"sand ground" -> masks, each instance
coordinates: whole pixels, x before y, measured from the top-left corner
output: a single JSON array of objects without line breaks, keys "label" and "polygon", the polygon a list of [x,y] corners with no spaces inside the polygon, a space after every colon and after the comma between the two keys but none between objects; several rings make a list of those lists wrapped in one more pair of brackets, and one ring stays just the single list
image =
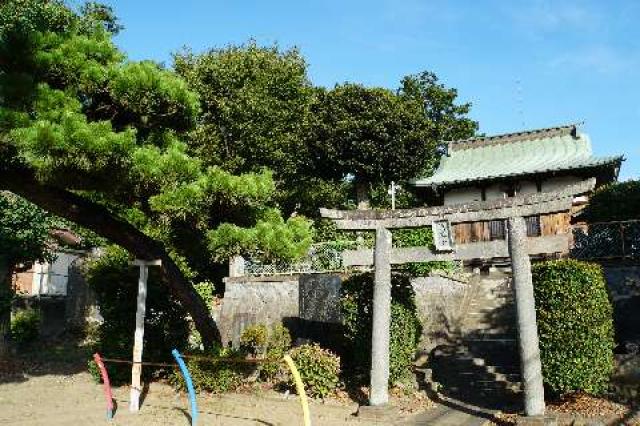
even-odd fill
[{"label": "sand ground", "polygon": [[[129,391],[127,387],[114,388],[114,398],[118,406],[112,422],[107,422],[104,396],[101,385],[95,384],[87,372],[76,372],[71,374],[45,374],[33,376],[26,375],[0,384],[0,424],[21,425],[190,425],[188,400],[186,394],[177,394],[168,386],[162,383],[151,383],[139,413],[129,413]],[[293,395],[286,397],[273,391],[266,391],[260,394],[229,394],[221,396],[198,395],[199,425],[227,425],[231,426],[258,425],[302,425],[302,411],[297,397]],[[326,403],[311,401],[312,425],[370,425],[381,424],[370,420],[364,421],[352,415],[357,411],[357,404]]]}]

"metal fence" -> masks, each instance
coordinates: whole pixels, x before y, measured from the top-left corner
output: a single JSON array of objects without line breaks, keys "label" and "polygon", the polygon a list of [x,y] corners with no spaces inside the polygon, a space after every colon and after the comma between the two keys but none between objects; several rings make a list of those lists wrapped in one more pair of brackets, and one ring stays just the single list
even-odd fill
[{"label": "metal fence", "polygon": [[640,221],[636,220],[634,221],[623,221],[617,222],[597,223],[586,225],[576,225],[572,227],[573,237],[573,241],[571,251],[571,257],[582,260],[599,259],[632,258],[636,258],[640,257]]},{"label": "metal fence", "polygon": [[[570,257],[582,260],[616,259],[623,258],[640,258],[640,220],[630,221],[599,223],[584,225],[573,225],[572,230],[572,242],[570,252]],[[344,272],[348,268],[343,264],[342,251],[347,250],[361,248],[363,242],[353,241],[333,241],[331,242],[313,244],[305,257],[295,262],[265,262],[256,257],[245,259],[245,274],[251,276],[292,275],[292,274],[334,272]]]},{"label": "metal fence", "polygon": [[245,259],[245,274],[253,276],[284,275],[307,273],[340,272],[345,270],[342,259],[342,253],[344,250],[357,248],[358,244],[356,241],[341,241],[339,242],[319,243],[313,244],[305,257],[295,262],[263,262],[257,257],[252,257]]}]

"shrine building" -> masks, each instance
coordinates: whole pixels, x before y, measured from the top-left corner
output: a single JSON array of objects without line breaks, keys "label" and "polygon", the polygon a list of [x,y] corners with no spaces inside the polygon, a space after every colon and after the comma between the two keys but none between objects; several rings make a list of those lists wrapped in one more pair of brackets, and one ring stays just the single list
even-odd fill
[{"label": "shrine building", "polygon": [[[578,124],[491,136],[486,136],[448,142],[440,147],[442,155],[438,168],[432,176],[416,179],[411,182],[429,205],[456,205],[479,201],[486,201],[540,192],[556,191],[590,178],[595,178],[597,187],[617,180],[623,156],[613,156],[601,157],[593,155],[589,135],[579,131]],[[579,197],[574,200],[574,209],[567,211],[526,218],[528,237],[534,237],[569,233],[572,215],[588,202],[588,197]],[[461,244],[499,239],[505,239],[505,221],[495,221],[460,223],[453,225],[454,242]]]}]

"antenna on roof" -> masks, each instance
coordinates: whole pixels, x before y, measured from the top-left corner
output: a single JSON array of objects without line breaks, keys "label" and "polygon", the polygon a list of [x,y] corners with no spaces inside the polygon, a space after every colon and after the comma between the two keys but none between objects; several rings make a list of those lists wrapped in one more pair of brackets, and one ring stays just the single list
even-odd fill
[{"label": "antenna on roof", "polygon": [[521,124],[521,129],[525,131],[526,127],[523,109],[523,97],[521,81],[519,78],[515,80],[516,86],[516,99],[517,111],[516,111],[520,118]]}]

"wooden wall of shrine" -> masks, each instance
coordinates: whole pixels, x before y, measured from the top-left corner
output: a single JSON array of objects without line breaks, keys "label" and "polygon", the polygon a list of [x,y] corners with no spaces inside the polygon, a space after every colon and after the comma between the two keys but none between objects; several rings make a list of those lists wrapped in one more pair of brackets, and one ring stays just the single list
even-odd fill
[{"label": "wooden wall of shrine", "polygon": [[[506,234],[506,226],[504,220],[497,220],[493,221],[488,221],[457,223],[452,225],[453,231],[455,238],[455,243],[460,244],[504,239]],[[532,237],[566,234],[570,232],[571,212],[560,212],[556,213],[533,216],[525,218],[527,225],[527,236]]]}]

